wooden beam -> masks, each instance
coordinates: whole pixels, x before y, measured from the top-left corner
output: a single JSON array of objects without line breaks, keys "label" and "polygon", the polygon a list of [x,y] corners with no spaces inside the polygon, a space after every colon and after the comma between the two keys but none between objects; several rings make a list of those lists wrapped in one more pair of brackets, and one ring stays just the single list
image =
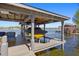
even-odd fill
[{"label": "wooden beam", "polygon": [[8,21],[19,22],[24,22],[24,20],[22,19],[12,19],[4,18],[0,17],[0,20],[4,21]]},{"label": "wooden beam", "polygon": [[28,18],[27,16],[24,20],[24,22],[28,22],[31,18],[28,14]]}]

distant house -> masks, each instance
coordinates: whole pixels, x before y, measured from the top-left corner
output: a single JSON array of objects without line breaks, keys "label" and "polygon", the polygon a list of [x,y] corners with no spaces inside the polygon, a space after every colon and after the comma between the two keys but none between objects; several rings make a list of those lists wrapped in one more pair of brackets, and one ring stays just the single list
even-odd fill
[{"label": "distant house", "polygon": [[64,32],[68,34],[76,33],[76,25],[73,25],[69,24],[71,25],[67,24],[65,25],[64,26]]}]

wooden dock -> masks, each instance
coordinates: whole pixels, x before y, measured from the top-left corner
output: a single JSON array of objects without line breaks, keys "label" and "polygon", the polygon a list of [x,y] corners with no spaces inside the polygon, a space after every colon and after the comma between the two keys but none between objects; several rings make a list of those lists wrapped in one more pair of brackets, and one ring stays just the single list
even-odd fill
[{"label": "wooden dock", "polygon": [[34,51],[33,49],[34,53],[45,50],[51,48],[58,46],[65,43],[67,41],[63,41],[52,39],[51,38],[50,42],[44,43],[34,43]]},{"label": "wooden dock", "polygon": [[45,43],[36,43],[35,41],[34,46],[34,47],[33,51],[28,49],[28,47],[24,44],[11,47],[8,47],[8,56],[35,56],[35,53],[38,52],[51,48],[58,46],[65,43],[67,41],[61,41],[57,39],[51,39],[49,42]]}]

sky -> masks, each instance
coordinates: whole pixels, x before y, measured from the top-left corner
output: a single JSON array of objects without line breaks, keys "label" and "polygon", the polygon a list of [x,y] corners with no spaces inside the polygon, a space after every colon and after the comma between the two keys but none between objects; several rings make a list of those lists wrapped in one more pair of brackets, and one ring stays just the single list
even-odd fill
[{"label": "sky", "polygon": [[[77,3],[46,3],[48,4],[44,3],[29,3],[27,4],[38,8],[39,8],[49,11],[59,14],[64,15],[70,17],[70,19],[66,21],[65,20],[65,24],[74,24],[72,20],[72,18],[77,10],[79,6]],[[19,26],[19,23],[17,22],[12,22],[8,21],[10,22],[6,21],[0,21],[0,25],[1,27],[12,26]],[[51,23],[46,25],[46,27],[56,27],[61,26],[61,23],[59,22],[55,23]]]}]

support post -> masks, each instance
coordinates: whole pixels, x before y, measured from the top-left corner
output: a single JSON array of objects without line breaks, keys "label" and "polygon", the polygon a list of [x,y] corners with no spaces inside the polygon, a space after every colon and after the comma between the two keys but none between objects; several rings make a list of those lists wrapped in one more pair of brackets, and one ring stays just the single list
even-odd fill
[{"label": "support post", "polygon": [[[38,39],[39,44],[40,43],[40,39]],[[41,26],[39,25],[38,23],[37,27]]]},{"label": "support post", "polygon": [[1,48],[1,56],[8,56],[8,47],[7,36],[3,36],[2,39],[1,43],[2,41]]},{"label": "support post", "polygon": [[[44,44],[45,42],[45,33],[44,35]],[[44,32],[45,30],[45,23],[44,25]]]},{"label": "support post", "polygon": [[31,19],[31,49],[33,52],[34,48],[34,20],[35,18],[32,14]]},{"label": "support post", "polygon": [[24,36],[24,25],[25,24],[21,23],[21,34],[23,39],[25,39]]},{"label": "support post", "polygon": [[21,34],[23,37],[23,24],[21,23],[20,22],[21,26]]},{"label": "support post", "polygon": [[[64,21],[62,21],[61,24],[61,41],[65,42],[64,41]],[[64,51],[64,42],[61,46],[61,47]]]}]

